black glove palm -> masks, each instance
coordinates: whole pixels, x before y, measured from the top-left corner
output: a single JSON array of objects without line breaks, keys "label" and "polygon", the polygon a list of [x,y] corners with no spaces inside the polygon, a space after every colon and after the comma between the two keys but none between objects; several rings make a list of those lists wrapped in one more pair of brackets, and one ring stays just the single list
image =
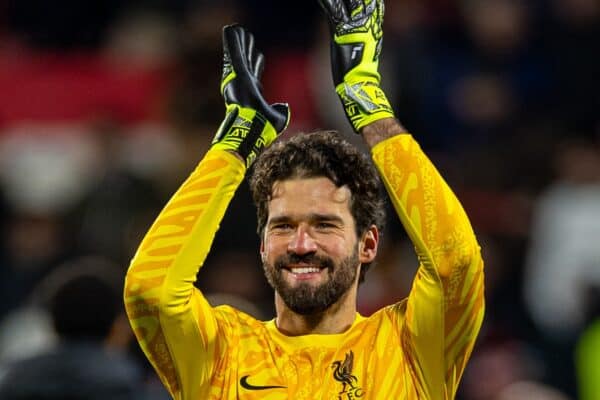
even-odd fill
[{"label": "black glove palm", "polygon": [[227,108],[226,116],[213,141],[212,147],[237,152],[246,162],[249,167],[263,148],[271,144],[286,127],[289,121],[289,107],[283,103],[268,104],[262,94],[262,87],[260,80],[264,66],[264,56],[254,48],[254,37],[240,25],[231,25],[225,27],[223,31],[223,43],[224,55],[221,91]]}]

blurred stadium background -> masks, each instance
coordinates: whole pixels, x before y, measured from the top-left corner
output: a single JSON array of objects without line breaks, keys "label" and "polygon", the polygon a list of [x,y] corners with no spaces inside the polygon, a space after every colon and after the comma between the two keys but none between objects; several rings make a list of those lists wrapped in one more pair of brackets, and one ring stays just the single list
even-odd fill
[{"label": "blurred stadium background", "polygon": [[[263,86],[269,100],[290,102],[293,120],[287,134],[322,128],[350,131],[332,87],[329,70],[327,33],[316,1],[211,0],[10,0],[0,2],[0,351],[0,376],[13,362],[48,352],[60,341],[56,318],[68,319],[72,325],[91,323],[85,316],[100,314],[104,303],[74,300],[71,307],[57,307],[56,296],[74,276],[88,273],[110,282],[119,300],[123,274],[136,247],[158,211],[204,153],[225,112],[219,92],[222,25],[238,21],[252,30],[267,59]],[[461,385],[459,400],[534,399],[600,399],[600,43],[600,1],[590,0],[387,0],[384,52],[382,63],[383,83],[399,117],[438,166],[466,207],[481,243],[486,264],[487,313],[478,343]],[[229,302],[265,319],[273,317],[272,295],[261,273],[254,210],[245,184],[234,199],[198,282],[214,303]],[[391,217],[377,264],[360,290],[360,310],[365,314],[407,295],[416,265],[413,250],[398,223]],[[138,372],[131,378],[145,398],[162,399],[166,396],[139,350],[117,305],[108,333],[99,334],[101,345],[123,355]],[[83,297],[87,290],[69,290],[73,298]]]}]

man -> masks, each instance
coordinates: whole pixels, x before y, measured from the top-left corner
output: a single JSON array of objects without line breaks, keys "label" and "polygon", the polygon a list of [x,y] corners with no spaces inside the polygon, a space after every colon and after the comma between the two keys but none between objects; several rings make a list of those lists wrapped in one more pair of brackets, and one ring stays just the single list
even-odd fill
[{"label": "man", "polygon": [[[361,153],[332,131],[301,135],[268,147],[286,127],[290,112],[285,104],[269,105],[261,95],[259,79],[263,63],[262,55],[255,51],[252,36],[237,25],[224,29],[224,73],[221,87],[228,111],[208,153],[166,206],[142,242],[127,275],[125,298],[128,314],[140,344],[175,399],[453,399],[483,317],[483,265],[476,239],[461,205],[413,139],[394,118],[392,110],[379,84],[378,59],[381,48],[383,1],[320,0],[332,26],[332,70],[337,93],[354,128],[369,144],[376,169]],[[258,229],[261,239],[260,252],[267,278],[275,290],[276,319],[263,323],[229,306],[211,307],[193,284],[228,204],[249,166],[257,159],[250,185],[258,211]],[[400,219],[414,244],[421,264],[409,297],[366,318],[356,312],[357,286],[376,256],[383,208],[378,192],[378,171]]]},{"label": "man", "polygon": [[[148,399],[144,382],[144,374],[136,362],[127,355],[122,347],[117,345],[117,341],[128,338],[117,338],[121,310],[118,283],[113,280],[112,265],[95,259],[84,258],[56,269],[47,276],[38,287],[42,306],[47,309],[59,342],[54,347],[36,355],[0,366],[0,400],[98,400],[103,399],[125,400]],[[118,278],[118,271],[114,276]]]}]

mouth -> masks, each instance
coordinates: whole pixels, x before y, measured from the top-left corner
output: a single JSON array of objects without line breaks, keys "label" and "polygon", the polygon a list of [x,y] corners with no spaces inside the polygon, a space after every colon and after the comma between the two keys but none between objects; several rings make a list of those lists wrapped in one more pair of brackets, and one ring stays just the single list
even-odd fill
[{"label": "mouth", "polygon": [[315,279],[321,276],[326,267],[321,267],[306,265],[291,265],[283,268],[283,271],[286,271],[288,275],[291,275],[294,279],[299,280],[310,280]]}]

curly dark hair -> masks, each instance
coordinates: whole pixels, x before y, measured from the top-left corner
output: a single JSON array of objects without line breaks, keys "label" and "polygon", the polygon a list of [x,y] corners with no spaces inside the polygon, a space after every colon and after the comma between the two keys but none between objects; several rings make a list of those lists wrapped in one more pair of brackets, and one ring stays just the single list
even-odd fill
[{"label": "curly dark hair", "polygon": [[[262,237],[268,217],[268,203],[271,199],[273,186],[276,181],[299,178],[327,177],[338,187],[347,186],[351,192],[350,211],[355,221],[356,233],[359,238],[374,224],[381,233],[384,229],[385,215],[385,205],[380,178],[370,159],[357,148],[346,140],[337,131],[317,131],[315,132],[295,135],[289,139],[277,142],[262,153],[255,163],[250,179],[250,187],[257,210],[258,234]],[[362,282],[367,271],[373,263],[364,263],[361,267],[359,282]]]}]

